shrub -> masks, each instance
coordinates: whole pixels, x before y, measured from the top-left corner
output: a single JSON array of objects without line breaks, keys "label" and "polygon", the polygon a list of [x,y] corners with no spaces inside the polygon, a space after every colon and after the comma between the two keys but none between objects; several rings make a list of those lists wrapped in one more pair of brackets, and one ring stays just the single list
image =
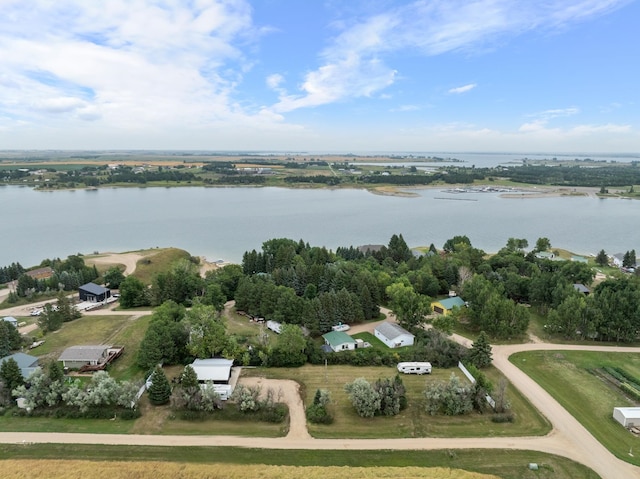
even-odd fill
[{"label": "shrub", "polygon": [[493,423],[513,423],[515,419],[513,413],[508,412],[510,413],[504,413],[494,414],[491,419]]}]

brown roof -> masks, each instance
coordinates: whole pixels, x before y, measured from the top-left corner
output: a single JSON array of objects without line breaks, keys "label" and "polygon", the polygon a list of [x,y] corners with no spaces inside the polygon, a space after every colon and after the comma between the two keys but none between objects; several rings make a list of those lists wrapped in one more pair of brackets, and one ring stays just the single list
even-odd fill
[{"label": "brown roof", "polygon": [[53,274],[53,270],[49,267],[42,267],[44,268],[40,268],[29,271],[25,273],[32,278],[37,279],[46,279],[50,278]]}]

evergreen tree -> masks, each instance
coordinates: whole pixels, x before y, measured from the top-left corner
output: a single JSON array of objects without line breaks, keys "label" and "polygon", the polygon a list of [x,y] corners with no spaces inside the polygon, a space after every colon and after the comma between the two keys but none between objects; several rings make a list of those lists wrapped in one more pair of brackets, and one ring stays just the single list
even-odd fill
[{"label": "evergreen tree", "polygon": [[482,331],[472,346],[468,356],[469,361],[478,368],[482,368],[490,365],[492,361],[492,349],[487,337],[486,333]]},{"label": "evergreen tree", "polygon": [[22,375],[21,371],[17,363],[13,358],[8,358],[10,359],[5,360],[0,367],[0,379],[5,385],[9,391],[11,391],[19,386],[24,385],[24,379]]},{"label": "evergreen tree", "polygon": [[597,255],[595,259],[596,264],[603,267],[608,265],[608,257],[604,249],[602,249]]},{"label": "evergreen tree", "polygon": [[158,366],[154,371],[151,378],[152,383],[148,390],[149,401],[154,405],[162,405],[168,403],[171,396],[171,387],[167,378],[162,368]]}]

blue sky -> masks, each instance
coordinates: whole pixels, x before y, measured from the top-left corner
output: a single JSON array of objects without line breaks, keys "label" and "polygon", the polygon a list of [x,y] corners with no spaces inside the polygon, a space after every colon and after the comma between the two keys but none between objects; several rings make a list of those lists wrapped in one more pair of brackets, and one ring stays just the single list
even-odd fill
[{"label": "blue sky", "polygon": [[556,0],[552,1],[456,0],[405,1],[399,0],[182,0],[31,0],[0,0],[0,149],[160,149],[365,152],[372,151],[412,151],[435,152],[496,151],[561,153],[640,152],[639,78],[640,66],[639,1],[619,0]]}]

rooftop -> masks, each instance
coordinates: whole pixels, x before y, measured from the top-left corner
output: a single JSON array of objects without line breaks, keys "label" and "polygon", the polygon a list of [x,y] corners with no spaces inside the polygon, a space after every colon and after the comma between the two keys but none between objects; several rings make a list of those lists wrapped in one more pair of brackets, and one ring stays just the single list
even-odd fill
[{"label": "rooftop", "polygon": [[91,282],[86,284],[79,287],[79,289],[85,290],[86,291],[92,294],[99,295],[109,291],[109,289]]},{"label": "rooftop", "polygon": [[342,344],[348,343],[351,344],[355,344],[356,342],[353,338],[344,332],[340,331],[332,331],[323,335],[323,337],[327,343],[333,347],[336,347]]},{"label": "rooftop", "polygon": [[59,358],[59,361],[96,361],[102,358],[106,350],[110,349],[113,346],[107,345],[85,345],[83,346],[73,346],[65,349]]},{"label": "rooftop", "polygon": [[374,329],[390,340],[392,340],[402,335],[409,335],[413,337],[414,335],[409,332],[396,323],[384,322],[378,326]]},{"label": "rooftop", "polygon": [[453,308],[454,307],[461,307],[465,305],[465,303],[463,299],[458,296],[456,296],[436,301],[439,303],[446,309],[449,310]]},{"label": "rooftop", "polygon": [[208,359],[196,359],[191,365],[197,376],[199,381],[228,381],[231,373],[231,368],[233,365],[233,360],[223,359],[225,358],[212,358]]}]

